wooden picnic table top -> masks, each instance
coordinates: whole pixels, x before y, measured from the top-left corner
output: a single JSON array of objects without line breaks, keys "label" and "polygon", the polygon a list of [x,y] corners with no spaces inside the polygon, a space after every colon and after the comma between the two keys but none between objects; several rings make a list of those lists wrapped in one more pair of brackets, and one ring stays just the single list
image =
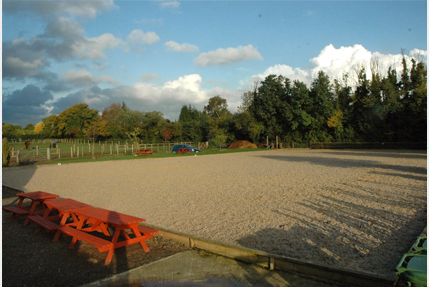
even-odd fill
[{"label": "wooden picnic table top", "polygon": [[58,211],[65,212],[69,212],[76,209],[92,207],[92,206],[82,202],[80,202],[76,200],[68,198],[64,199],[62,199],[49,201],[45,202],[46,205],[51,208],[57,209]]},{"label": "wooden picnic table top", "polygon": [[145,219],[136,217],[121,213],[100,208],[87,208],[83,209],[80,209],[73,212],[79,216],[84,216],[93,219],[108,223],[108,224],[114,226],[133,225],[137,226],[139,222],[147,221]]},{"label": "wooden picnic table top", "polygon": [[23,193],[17,194],[15,195],[21,198],[26,198],[34,200],[40,200],[53,199],[59,197],[59,195],[54,194],[41,191],[37,191],[35,192]]}]

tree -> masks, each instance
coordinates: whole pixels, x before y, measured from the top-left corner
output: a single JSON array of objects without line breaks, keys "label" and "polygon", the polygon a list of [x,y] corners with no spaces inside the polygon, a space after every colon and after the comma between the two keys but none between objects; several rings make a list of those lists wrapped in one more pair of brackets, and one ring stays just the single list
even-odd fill
[{"label": "tree", "polygon": [[173,131],[171,130],[166,126],[164,126],[164,128],[162,132],[162,136],[165,142],[170,141],[173,136]]},{"label": "tree", "polygon": [[253,98],[254,92],[250,91],[244,93],[243,94],[241,97],[241,98],[243,101],[242,105],[238,106],[237,109],[237,110],[239,113],[248,111],[251,104],[253,100]]},{"label": "tree", "polygon": [[202,112],[198,111],[195,107],[190,105],[188,106],[184,105],[181,110],[178,121],[175,131],[175,136],[179,137],[184,141],[188,141],[199,142],[206,138],[208,133],[208,116],[206,112]]},{"label": "tree", "polygon": [[142,129],[145,133],[142,133],[142,138],[149,142],[158,142],[162,140],[162,132],[164,127],[166,123],[166,121],[163,116],[162,112],[156,111],[151,111],[153,112],[148,112],[144,113],[142,124]]},{"label": "tree", "polygon": [[2,137],[6,137],[10,139],[15,139],[19,138],[23,134],[22,131],[22,127],[18,125],[9,124],[5,123],[2,123]]},{"label": "tree", "polygon": [[56,127],[57,134],[64,137],[78,138],[82,138],[85,134],[85,127],[90,123],[100,117],[97,110],[93,110],[89,108],[87,104],[82,103],[73,106],[60,113],[57,119],[58,123]]},{"label": "tree", "polygon": [[233,132],[235,135],[235,139],[246,140],[253,142],[258,142],[264,129],[263,125],[257,121],[249,111],[243,111],[245,112],[238,113],[234,115],[233,120],[234,125],[233,128]]},{"label": "tree", "polygon": [[249,108],[249,110],[256,120],[264,126],[264,130],[271,140],[274,140],[275,136],[285,137],[291,130],[290,122],[294,118],[290,104],[290,80],[283,77],[284,76],[268,75],[265,79],[254,93],[253,100]]},{"label": "tree", "polygon": [[114,120],[115,126],[114,125],[116,137],[127,138],[127,133],[131,132],[135,130],[135,128],[139,128],[140,131],[143,131],[143,124],[145,116],[145,112],[136,111],[128,109],[124,103],[120,112],[115,116]]},{"label": "tree", "polygon": [[328,118],[334,114],[334,95],[331,83],[329,78],[323,71],[319,71],[317,78],[313,80],[311,87],[309,96],[311,103],[310,113],[314,120],[312,121],[310,135],[310,141],[314,141],[329,142],[332,140],[327,122]]},{"label": "tree", "polygon": [[11,150],[8,144],[7,139],[8,138],[3,138],[2,141],[2,166],[8,166],[10,162],[10,161],[11,153],[10,155]]},{"label": "tree", "polygon": [[43,122],[41,122],[37,123],[34,127],[34,134],[39,134],[43,132],[44,124]]},{"label": "tree", "polygon": [[225,143],[229,140],[233,139],[233,135],[229,133],[229,121],[232,117],[232,113],[228,111],[227,106],[227,100],[222,98],[219,95],[214,97],[210,98],[207,106],[204,106],[204,112],[208,117],[207,121],[209,130],[208,131],[208,138],[212,145],[217,146],[221,144]]},{"label": "tree", "polygon": [[112,104],[104,109],[102,113],[102,119],[108,121],[113,121],[117,115],[118,115],[122,108],[120,103],[112,103]]},{"label": "tree", "polygon": [[204,106],[204,110],[207,114],[210,117],[214,117],[219,118],[228,114],[229,113],[230,115],[230,113],[227,108],[228,107],[227,102],[227,100],[222,98],[218,95],[209,99],[208,105]]},{"label": "tree", "polygon": [[43,125],[43,135],[46,137],[59,137],[62,135],[57,134],[58,117],[54,113],[54,115],[49,116],[46,118],[42,119]]}]

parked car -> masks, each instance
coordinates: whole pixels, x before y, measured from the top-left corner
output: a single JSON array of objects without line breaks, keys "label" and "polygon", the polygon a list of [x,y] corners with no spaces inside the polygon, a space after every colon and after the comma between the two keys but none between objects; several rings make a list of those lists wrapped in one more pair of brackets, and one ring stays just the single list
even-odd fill
[{"label": "parked car", "polygon": [[178,153],[176,152],[180,149],[178,148],[190,148],[191,152],[195,152],[196,153],[200,152],[198,148],[192,147],[191,145],[187,144],[178,144],[180,145],[175,145],[172,150],[173,153]]}]

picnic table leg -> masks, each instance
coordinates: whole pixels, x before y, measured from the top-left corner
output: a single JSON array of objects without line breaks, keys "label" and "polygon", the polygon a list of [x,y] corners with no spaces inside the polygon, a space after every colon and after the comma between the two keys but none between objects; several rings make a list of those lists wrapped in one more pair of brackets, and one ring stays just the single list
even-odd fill
[{"label": "picnic table leg", "polygon": [[105,265],[109,265],[113,257],[114,251],[114,247],[112,247],[108,252],[107,256],[105,260]]},{"label": "picnic table leg", "polygon": [[24,226],[28,225],[29,221],[28,215],[29,216],[33,215],[34,212],[36,207],[37,206],[39,202],[34,200],[33,201],[33,202],[29,211],[29,213],[23,224],[23,226]]},{"label": "picnic table leg", "polygon": [[[64,213],[62,217],[61,221],[59,225],[61,227],[65,226],[65,223],[70,215],[69,213]],[[58,240],[61,235],[61,231],[59,230],[58,229],[54,237],[53,242],[59,241]]]},{"label": "picnic table leg", "polygon": [[69,246],[70,249],[74,248],[75,245],[78,239],[76,238],[78,237],[74,237],[73,235],[72,240]]},{"label": "picnic table leg", "polygon": [[118,240],[120,232],[120,230],[115,228],[115,232],[112,239],[113,246],[108,252],[107,256],[105,260],[105,265],[111,264],[110,263],[113,257],[114,253],[114,249],[115,249],[114,245]]},{"label": "picnic table leg", "polygon": [[[145,241],[143,239],[141,242],[140,240],[140,245],[141,245],[145,252],[149,252],[149,249]],[[132,230],[136,236],[136,237],[140,237],[141,235],[137,227],[133,227],[135,228],[132,228]]]},{"label": "picnic table leg", "polygon": [[[45,212],[43,216],[43,218],[48,218],[48,214],[49,216],[51,209],[52,211],[52,207],[48,207]],[[41,230],[42,226],[40,225],[39,224],[35,231],[35,233],[37,233]]]}]

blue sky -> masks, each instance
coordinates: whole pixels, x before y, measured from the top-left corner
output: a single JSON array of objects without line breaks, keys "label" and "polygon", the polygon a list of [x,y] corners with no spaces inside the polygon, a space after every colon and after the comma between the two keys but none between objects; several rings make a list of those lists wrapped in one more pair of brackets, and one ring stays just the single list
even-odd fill
[{"label": "blue sky", "polygon": [[303,81],[309,86],[318,71],[323,70],[333,79],[341,78],[344,73],[349,73],[352,85],[355,67],[366,66],[369,73],[371,60],[377,59],[382,74],[390,65],[400,71],[401,49],[405,51],[406,58],[414,57],[427,61],[427,1],[121,1],[106,0],[78,1],[6,1],[2,2],[2,55],[3,78],[2,121],[25,126],[30,123],[35,124],[51,114],[57,114],[75,104],[84,103],[101,112],[112,103],[124,102],[133,110],[146,111],[161,111],[169,120],[176,120],[183,105],[193,105],[201,111],[209,98],[218,95],[226,99],[231,112],[235,112],[243,93],[252,89],[253,83],[263,80],[269,74],[281,74],[291,79]]}]

